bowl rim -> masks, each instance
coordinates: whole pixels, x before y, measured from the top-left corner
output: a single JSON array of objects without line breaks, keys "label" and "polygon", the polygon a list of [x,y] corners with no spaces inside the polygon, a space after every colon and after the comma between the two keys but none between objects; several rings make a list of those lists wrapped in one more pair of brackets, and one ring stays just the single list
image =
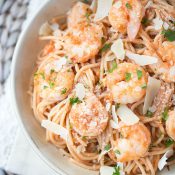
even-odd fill
[{"label": "bowl rim", "polygon": [[45,0],[45,1],[35,12],[29,19],[27,19],[26,25],[23,29],[18,39],[14,52],[12,60],[11,70],[10,77],[10,87],[11,91],[10,92],[12,99],[11,104],[14,111],[14,114],[17,119],[19,125],[21,130],[24,135],[26,139],[29,143],[32,149],[36,154],[47,166],[52,169],[54,173],[62,175],[67,175],[67,173],[65,173],[65,171],[57,167],[46,158],[37,147],[35,143],[30,136],[25,127],[24,124],[21,119],[22,115],[21,117],[17,103],[18,103],[16,97],[15,84],[16,84],[15,80],[16,66],[20,49],[23,42],[22,42],[27,32],[28,27],[32,24],[35,19],[35,18],[48,4],[52,2],[52,0]]}]

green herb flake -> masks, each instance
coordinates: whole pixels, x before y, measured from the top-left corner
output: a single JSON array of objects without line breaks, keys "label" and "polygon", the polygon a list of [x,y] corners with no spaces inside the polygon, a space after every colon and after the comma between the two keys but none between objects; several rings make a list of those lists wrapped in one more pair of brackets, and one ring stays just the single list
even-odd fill
[{"label": "green herb flake", "polygon": [[82,139],[83,140],[85,141],[87,138],[86,136],[83,136]]},{"label": "green herb flake", "polygon": [[137,70],[137,75],[139,81],[142,77],[143,75],[143,74],[141,70]]},{"label": "green herb flake", "polygon": [[54,73],[55,71],[56,70],[52,69],[50,70],[50,74]]},{"label": "green herb flake", "polygon": [[51,88],[53,88],[55,84],[54,82],[49,82],[50,89]]},{"label": "green herb flake", "polygon": [[36,71],[34,74],[34,76],[35,78],[38,74]]},{"label": "green herb flake", "polygon": [[145,115],[147,115],[145,116],[151,118],[153,116],[153,112],[152,112],[148,110]]},{"label": "green herb flake", "polygon": [[148,18],[144,17],[143,18],[141,22],[144,26],[148,25],[149,21]]},{"label": "green herb flake", "polygon": [[45,74],[42,72],[38,74],[43,78],[44,80],[45,78]]},{"label": "green herb flake", "polygon": [[120,106],[120,103],[116,103],[118,104],[115,104],[115,110],[118,110]]},{"label": "green herb flake", "polygon": [[174,140],[172,138],[168,138],[165,142],[165,146],[168,147],[172,145],[173,143],[174,145]]},{"label": "green herb flake", "polygon": [[49,87],[44,85],[43,89],[47,89]]},{"label": "green herb flake", "polygon": [[115,153],[120,155],[122,153],[118,150],[113,151],[115,152]]},{"label": "green herb flake", "polygon": [[162,114],[162,120],[165,121],[168,119],[168,110],[167,106],[164,110],[164,112]]},{"label": "green herb flake", "polygon": [[117,64],[114,60],[114,62],[112,62],[112,68],[107,71],[110,73],[112,73],[116,68],[117,70]]},{"label": "green herb flake", "polygon": [[102,53],[108,50],[108,48],[109,50],[112,44],[111,43],[107,43],[109,44],[105,44],[100,50],[100,53]]},{"label": "green herb flake", "polygon": [[88,4],[90,2],[87,0],[83,0],[83,4],[84,3]]},{"label": "green herb flake", "polygon": [[132,9],[132,8],[131,4],[127,3],[126,4],[126,8],[131,9]]},{"label": "green herb flake", "polygon": [[101,39],[101,43],[104,44],[105,42],[105,38],[103,36]]},{"label": "green herb flake", "polygon": [[65,94],[67,92],[67,88],[63,88],[61,91],[61,94]]},{"label": "green herb flake", "polygon": [[170,30],[172,29],[165,30],[165,28],[162,32],[162,33],[167,40],[171,42],[174,41],[175,41],[175,30]]},{"label": "green herb flake", "polygon": [[146,83],[141,86],[142,89],[146,89],[147,86]]},{"label": "green herb flake", "polygon": [[111,148],[110,144],[107,144],[104,149],[106,150],[104,151],[109,151],[110,147]]},{"label": "green herb flake", "polygon": [[90,17],[89,19],[90,13],[86,12],[85,16],[88,21],[90,21]]},{"label": "green herb flake", "polygon": [[112,175],[120,175],[120,168],[117,164],[114,168],[114,171]]},{"label": "green herb flake", "polygon": [[128,82],[131,78],[131,73],[125,73],[125,81]]},{"label": "green herb flake", "polygon": [[78,97],[74,97],[76,98],[70,98],[70,104],[73,105],[77,103],[78,104],[82,102],[81,99],[80,101]]}]

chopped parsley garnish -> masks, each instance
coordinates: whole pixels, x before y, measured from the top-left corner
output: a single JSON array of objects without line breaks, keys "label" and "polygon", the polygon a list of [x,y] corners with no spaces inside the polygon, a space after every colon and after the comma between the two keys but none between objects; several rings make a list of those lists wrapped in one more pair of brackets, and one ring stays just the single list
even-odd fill
[{"label": "chopped parsley garnish", "polygon": [[88,22],[89,21],[90,21],[89,17],[90,15],[91,14],[87,12],[85,15],[85,16]]},{"label": "chopped parsley garnish", "polygon": [[86,140],[86,138],[88,137],[84,136],[83,135],[82,140]]},{"label": "chopped parsley garnish", "polygon": [[118,150],[115,150],[115,153],[120,155],[122,153]]},{"label": "chopped parsley garnish", "polygon": [[142,89],[146,89],[147,86],[146,83],[141,86]]},{"label": "chopped parsley garnish", "polygon": [[45,78],[45,74],[43,72],[37,73],[38,72],[34,73],[34,77],[40,75],[44,80]]},{"label": "chopped parsley garnish", "polygon": [[126,2],[126,6],[128,9],[132,9],[132,8],[131,4],[127,3]]},{"label": "chopped parsley garnish", "polygon": [[111,69],[108,70],[109,73],[111,73],[117,68],[117,64],[114,60],[114,62],[112,62],[112,66]]},{"label": "chopped parsley garnish", "polygon": [[165,30],[165,28],[162,32],[162,33],[167,40],[173,42],[171,41],[175,41],[175,30],[170,30],[172,29]]},{"label": "chopped parsley garnish", "polygon": [[114,171],[112,175],[120,175],[120,167],[116,165],[114,168]]},{"label": "chopped parsley garnish", "polygon": [[44,85],[43,89],[47,89],[49,87]]},{"label": "chopped parsley garnish", "polygon": [[51,88],[53,88],[55,84],[54,82],[49,82],[50,89]]},{"label": "chopped parsley garnish", "polygon": [[105,38],[103,36],[101,39],[101,43],[104,44],[105,42]]},{"label": "chopped parsley garnish", "polygon": [[143,18],[141,22],[145,27],[149,22],[148,18],[144,17]]},{"label": "chopped parsley garnish", "polygon": [[89,3],[88,0],[83,0],[84,3],[88,4]]},{"label": "chopped parsley garnish", "polygon": [[118,104],[115,104],[115,110],[116,110],[120,107],[120,103],[116,103]]},{"label": "chopped parsley garnish", "polygon": [[174,140],[172,138],[168,138],[165,142],[165,146],[168,147],[172,145],[173,143],[174,145]]},{"label": "chopped parsley garnish", "polygon": [[153,112],[152,112],[148,110],[145,115],[148,117],[152,117],[153,116]]},{"label": "chopped parsley garnish", "polygon": [[168,119],[168,110],[167,106],[164,110],[164,112],[162,114],[162,120],[165,121]]},{"label": "chopped parsley garnish", "polygon": [[67,92],[67,88],[63,88],[61,91],[61,94],[65,94]]},{"label": "chopped parsley garnish", "polygon": [[66,54],[65,58],[68,59],[68,56]]},{"label": "chopped parsley garnish", "polygon": [[137,70],[137,75],[139,81],[142,77],[143,75],[143,74],[141,70]]},{"label": "chopped parsley garnish", "polygon": [[70,104],[73,105],[77,103],[78,104],[82,102],[81,99],[80,101],[78,97],[74,97],[76,98],[70,98]]},{"label": "chopped parsley garnish", "polygon": [[107,51],[109,48],[110,50],[111,44],[112,43],[107,43],[109,44],[105,44],[100,50],[100,53]]},{"label": "chopped parsley garnish", "polygon": [[127,81],[128,82],[131,78],[131,73],[125,73],[125,81]]},{"label": "chopped parsley garnish", "polygon": [[109,151],[110,147],[111,148],[110,144],[107,144],[104,149],[106,150],[104,151]]},{"label": "chopped parsley garnish", "polygon": [[51,74],[55,72],[54,68],[53,70],[52,68],[50,71]]}]

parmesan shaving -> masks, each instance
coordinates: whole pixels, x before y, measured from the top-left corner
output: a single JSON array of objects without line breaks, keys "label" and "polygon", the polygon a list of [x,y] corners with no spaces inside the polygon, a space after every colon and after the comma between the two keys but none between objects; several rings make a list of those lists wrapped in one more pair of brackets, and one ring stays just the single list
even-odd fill
[{"label": "parmesan shaving", "polygon": [[55,134],[60,135],[60,137],[67,141],[68,137],[68,130],[62,126],[55,123],[49,120],[42,120],[41,126],[54,133]]},{"label": "parmesan shaving", "polygon": [[97,21],[101,20],[107,16],[108,16],[110,10],[112,6],[113,0],[98,0],[97,3],[97,12],[96,12],[94,20]]},{"label": "parmesan shaving", "polygon": [[163,25],[163,21],[158,17],[157,17],[153,19],[154,27],[155,30],[160,30],[161,29]]},{"label": "parmesan shaving", "polygon": [[134,114],[132,110],[131,110],[125,105],[120,105],[119,110],[118,108],[117,113],[122,122],[129,126],[132,125],[133,125],[139,122],[139,118]]},{"label": "parmesan shaving", "polygon": [[159,161],[158,163],[158,167],[160,171],[162,170],[167,163],[167,159],[173,155],[173,150],[171,149],[172,150],[168,150]]},{"label": "parmesan shaving", "polygon": [[118,129],[119,127],[119,126],[115,121],[111,120],[110,121],[110,126],[115,129]]},{"label": "parmesan shaving", "polygon": [[146,55],[143,55],[135,54],[129,51],[126,51],[126,56],[130,59],[134,61],[135,63],[141,66],[149,65],[154,64],[158,62],[158,59],[155,57],[150,56]]},{"label": "parmesan shaving", "polygon": [[112,116],[114,121],[118,124],[118,119],[115,108],[115,105],[112,105]]},{"label": "parmesan shaving", "polygon": [[106,111],[109,111],[111,107],[111,103],[107,102],[106,105]]},{"label": "parmesan shaving", "polygon": [[78,85],[77,83],[75,87],[76,95],[79,99],[79,100],[83,100],[83,99],[85,96],[85,88],[83,84],[82,83],[78,83]]},{"label": "parmesan shaving", "polygon": [[148,77],[148,82],[146,92],[146,94],[144,102],[143,110],[143,114],[147,114],[146,113],[149,108],[150,107],[151,107],[153,101],[156,95],[157,94],[161,84],[160,80],[158,80],[152,77]]},{"label": "parmesan shaving", "polygon": [[46,23],[42,24],[39,30],[39,35],[42,36],[47,36],[51,34],[52,33],[52,29],[48,22],[44,22]]},{"label": "parmesan shaving", "polygon": [[90,9],[94,12],[96,12],[97,8],[97,0],[93,0],[90,6]]},{"label": "parmesan shaving", "polygon": [[100,169],[100,175],[112,175],[114,172],[114,168],[113,167],[105,166],[101,166]]},{"label": "parmesan shaving", "polygon": [[60,71],[62,68],[67,62],[66,58],[64,57],[56,61],[55,62],[56,71]]},{"label": "parmesan shaving", "polygon": [[117,40],[113,43],[111,47],[111,51],[114,53],[117,58],[117,59],[124,60],[125,56],[125,52],[122,39],[119,39]]}]

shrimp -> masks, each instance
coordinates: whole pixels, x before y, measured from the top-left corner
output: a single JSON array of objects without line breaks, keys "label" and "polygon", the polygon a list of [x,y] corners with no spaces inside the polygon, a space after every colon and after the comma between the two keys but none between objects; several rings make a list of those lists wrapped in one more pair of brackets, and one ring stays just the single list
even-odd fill
[{"label": "shrimp", "polygon": [[137,102],[143,98],[146,92],[145,88],[147,81],[147,76],[145,71],[144,70],[144,69],[137,65],[132,63],[126,63],[126,62],[118,65],[118,69],[117,67],[112,73],[108,73],[107,78],[107,87],[111,92],[113,100],[118,103],[125,104]]},{"label": "shrimp", "polygon": [[87,92],[85,98],[82,102],[78,104],[74,104],[71,109],[69,116],[71,125],[76,132],[83,136],[97,136],[103,132],[107,125],[108,121],[108,116],[107,112],[105,108],[101,103],[97,97],[92,93],[91,92]]},{"label": "shrimp", "polygon": [[77,2],[73,7],[68,13],[68,19],[67,17],[68,23],[68,28],[74,27],[79,23],[85,20],[86,20],[86,14],[89,14],[90,13],[90,9],[89,5],[86,4],[81,2]]},{"label": "shrimp", "polygon": [[140,123],[135,124],[131,126],[126,126],[124,125],[119,128],[119,130],[121,137],[112,143],[113,153],[114,154],[109,154],[112,159],[116,161],[116,157],[117,158],[117,162],[127,162],[132,160],[136,160],[144,156],[146,152],[147,152],[151,142],[151,136],[150,132],[147,127],[143,124],[139,122]]},{"label": "shrimp", "polygon": [[170,136],[174,141],[175,139],[175,111],[173,110],[174,111],[169,111],[168,116],[168,118],[166,122],[166,129],[168,136]]},{"label": "shrimp", "polygon": [[49,100],[55,99],[56,101],[64,99],[72,89],[75,75],[71,68],[67,69],[64,68],[60,69],[58,64],[60,64],[59,61],[61,60],[56,60],[52,58],[51,58],[44,62],[35,74],[34,77],[34,87],[35,87],[37,92],[41,98]]},{"label": "shrimp", "polygon": [[65,43],[66,47],[65,49],[71,58],[74,63],[82,63],[87,61],[90,59],[94,58],[99,51],[102,45],[101,39],[103,35],[102,25],[92,24],[91,22],[91,24],[84,22],[86,23],[81,23],[76,25],[75,27],[68,31],[68,32],[65,37]]},{"label": "shrimp", "polygon": [[160,54],[161,60],[159,60],[158,64],[155,65],[155,69],[156,71],[161,77],[165,82],[175,82],[175,44],[174,42],[164,41],[157,49],[159,56]]},{"label": "shrimp", "polygon": [[111,9],[109,13],[109,21],[113,28],[120,32],[125,34],[127,32],[130,40],[134,40],[140,28],[142,18],[144,15],[144,9],[140,1],[138,0],[119,0],[115,2]]}]

